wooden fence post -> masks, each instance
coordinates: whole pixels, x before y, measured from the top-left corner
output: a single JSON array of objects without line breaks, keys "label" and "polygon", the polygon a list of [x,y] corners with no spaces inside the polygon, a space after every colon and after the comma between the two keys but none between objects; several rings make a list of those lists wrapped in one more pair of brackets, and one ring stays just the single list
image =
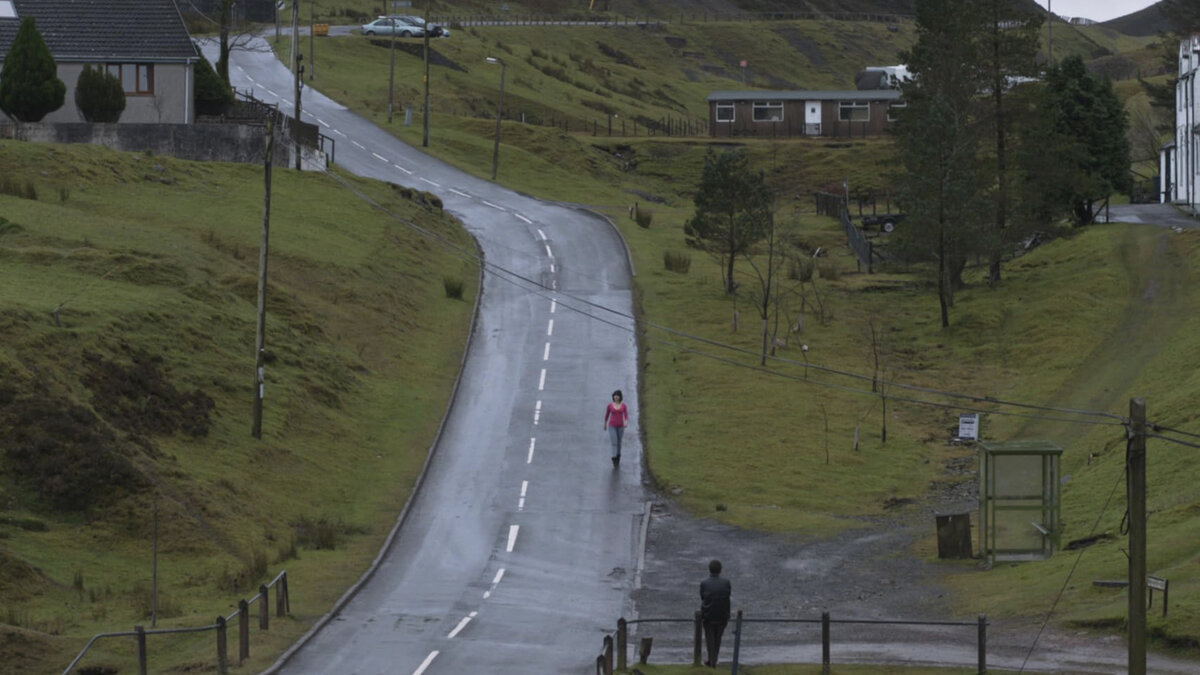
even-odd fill
[{"label": "wooden fence post", "polygon": [[605,655],[601,654],[596,657],[596,675],[605,675],[604,670],[604,656]]},{"label": "wooden fence post", "polygon": [[238,602],[238,611],[239,655],[238,665],[240,665],[249,658],[249,606],[247,600],[243,599]]},{"label": "wooden fence post", "polygon": [[139,675],[147,675],[146,637],[144,626],[139,625],[134,627],[136,633],[137,647],[138,667]]},{"label": "wooden fence post", "polygon": [[269,630],[269,602],[268,595],[269,591],[266,585],[260,585],[259,590],[259,620],[260,630]]},{"label": "wooden fence post", "polygon": [[219,616],[216,620],[217,644],[217,670],[219,675],[226,675],[228,670],[227,665],[227,644],[226,621],[224,617]]},{"label": "wooden fence post", "polygon": [[627,653],[628,625],[626,619],[622,617],[618,619],[617,626],[617,669],[624,670],[627,668]]},{"label": "wooden fence post", "polygon": [[639,654],[639,662],[644,665],[647,664],[652,648],[652,637],[644,637],[640,639]]},{"label": "wooden fence post", "polygon": [[693,667],[700,667],[701,663],[702,625],[701,613],[698,609],[694,614],[694,628],[693,651]]},{"label": "wooden fence post", "polygon": [[821,618],[822,622],[822,673],[829,673],[831,664],[830,653],[830,616],[828,611],[824,611]]}]

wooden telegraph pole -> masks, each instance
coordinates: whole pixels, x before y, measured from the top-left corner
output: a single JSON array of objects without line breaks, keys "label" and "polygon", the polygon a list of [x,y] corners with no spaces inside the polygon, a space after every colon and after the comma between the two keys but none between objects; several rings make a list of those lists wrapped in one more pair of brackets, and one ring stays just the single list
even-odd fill
[{"label": "wooden telegraph pole", "polygon": [[258,308],[255,350],[255,380],[252,431],[252,436],[257,439],[262,438],[262,426],[264,387],[265,321],[270,209],[272,182],[272,168],[274,149],[275,116],[268,116],[266,126],[266,145],[264,161],[264,205],[262,225],[262,239],[260,247],[260,256],[258,294]]},{"label": "wooden telegraph pole", "polygon": [[302,161],[299,134],[299,125],[301,118],[301,97],[302,75],[300,64],[303,58],[296,47],[299,38],[298,29],[299,0],[293,0],[292,8],[293,24],[292,38],[293,46],[293,58],[292,67],[294,75],[294,117],[295,123],[291,133],[294,142],[295,162],[295,170],[301,170]]},{"label": "wooden telegraph pole", "polygon": [[430,122],[429,118],[430,112],[430,80],[429,76],[430,60],[430,39],[429,8],[431,0],[426,0],[425,9],[425,17],[424,48],[423,52],[424,58],[424,100],[423,123],[423,147],[429,147]]},{"label": "wooden telegraph pole", "polygon": [[1146,488],[1146,409],[1144,399],[1139,397],[1130,400],[1130,422],[1127,446],[1127,502],[1129,519],[1128,606],[1128,666],[1127,671],[1129,675],[1145,675],[1146,671]]}]

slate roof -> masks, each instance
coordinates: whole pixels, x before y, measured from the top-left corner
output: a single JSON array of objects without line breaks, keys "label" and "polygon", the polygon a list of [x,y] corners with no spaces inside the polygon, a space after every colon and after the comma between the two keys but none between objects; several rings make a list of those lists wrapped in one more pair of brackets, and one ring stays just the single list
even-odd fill
[{"label": "slate roof", "polygon": [[731,101],[778,101],[801,100],[836,100],[859,101],[888,101],[901,99],[901,92],[893,89],[879,90],[807,91],[803,90],[781,91],[716,91],[709,94],[705,100],[726,102]]},{"label": "slate roof", "polygon": [[32,17],[57,62],[141,61],[180,61],[197,57],[197,53],[174,0],[14,0],[17,15],[15,19],[0,18],[0,61],[7,52],[24,17]]}]

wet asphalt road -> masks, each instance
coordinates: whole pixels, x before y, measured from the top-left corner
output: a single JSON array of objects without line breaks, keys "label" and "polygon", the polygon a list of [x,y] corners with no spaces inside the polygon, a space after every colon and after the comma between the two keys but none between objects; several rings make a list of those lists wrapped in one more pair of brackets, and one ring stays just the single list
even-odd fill
[{"label": "wet asphalt road", "polygon": [[[589,213],[528,198],[467,175],[413,149],[319,93],[305,89],[301,112],[337,142],[336,163],[351,172],[436,193],[477,239],[488,263],[479,315],[461,385],[424,483],[403,528],[373,577],[331,621],[288,659],[282,673],[528,673],[532,663],[539,672],[581,672],[591,663],[618,617],[631,613],[630,598],[640,547],[644,507],[636,417],[632,420],[620,469],[613,470],[601,420],[612,389],[622,389],[635,414],[638,409],[629,266],[622,242],[611,224]],[[291,76],[271,52],[234,52],[231,77],[235,86],[290,112]],[[541,290],[518,276],[550,288]]]}]

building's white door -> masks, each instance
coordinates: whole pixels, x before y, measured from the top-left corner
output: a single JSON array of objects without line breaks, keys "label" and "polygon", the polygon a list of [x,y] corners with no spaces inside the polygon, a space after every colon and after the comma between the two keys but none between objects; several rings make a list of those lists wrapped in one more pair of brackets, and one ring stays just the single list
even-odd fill
[{"label": "building's white door", "polygon": [[821,135],[821,101],[805,101],[805,135]]}]

